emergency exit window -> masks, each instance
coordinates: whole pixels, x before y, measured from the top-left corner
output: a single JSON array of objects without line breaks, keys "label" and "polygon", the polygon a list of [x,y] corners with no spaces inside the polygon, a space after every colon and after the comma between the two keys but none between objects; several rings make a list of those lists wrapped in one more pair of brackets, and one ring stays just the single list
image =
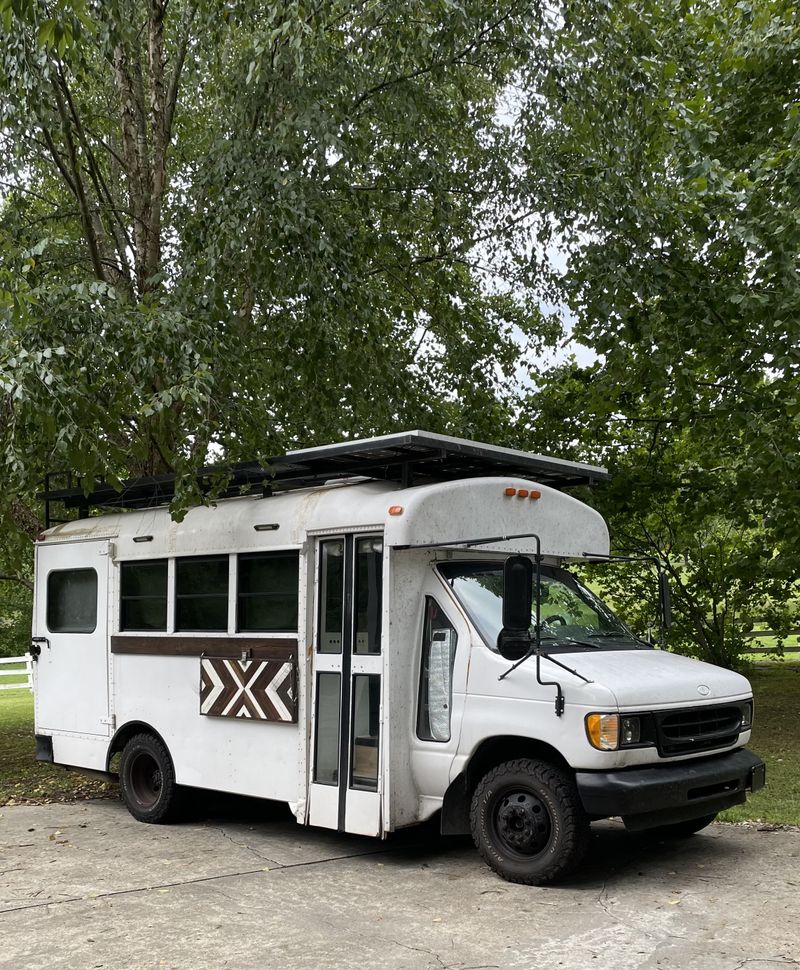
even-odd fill
[{"label": "emergency exit window", "polygon": [[95,630],[97,623],[97,573],[93,568],[81,569],[61,570],[50,572],[47,579],[47,625],[50,632],[57,633],[90,633]]},{"label": "emergency exit window", "polygon": [[167,588],[168,576],[166,559],[121,563],[120,631],[167,631]]}]

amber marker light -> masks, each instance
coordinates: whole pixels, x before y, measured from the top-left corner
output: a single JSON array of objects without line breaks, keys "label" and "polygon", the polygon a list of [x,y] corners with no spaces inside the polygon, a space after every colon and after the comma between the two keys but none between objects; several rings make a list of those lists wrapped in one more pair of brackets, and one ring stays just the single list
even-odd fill
[{"label": "amber marker light", "polygon": [[619,745],[619,714],[607,714],[593,713],[586,716],[586,728],[589,741],[597,750],[616,750]]},{"label": "amber marker light", "polygon": [[537,500],[541,498],[541,492],[538,490],[531,490],[529,496],[531,500]]},{"label": "amber marker light", "polygon": [[403,506],[396,505],[389,507],[388,511],[389,515],[393,516],[397,516],[402,515],[404,510]]},{"label": "amber marker light", "polygon": [[517,494],[517,489],[513,487],[505,487],[504,492],[505,496],[511,497]]},{"label": "amber marker light", "polygon": [[527,498],[529,494],[529,489],[519,488],[516,495],[520,498]]}]

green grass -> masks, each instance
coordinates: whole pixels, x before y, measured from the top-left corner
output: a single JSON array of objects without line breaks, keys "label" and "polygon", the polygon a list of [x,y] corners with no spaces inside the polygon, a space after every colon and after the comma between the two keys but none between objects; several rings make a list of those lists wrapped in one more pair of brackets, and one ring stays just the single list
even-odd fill
[{"label": "green grass", "polygon": [[[759,821],[776,824],[800,824],[800,666],[789,666],[784,663],[757,663],[749,675],[754,688],[756,710],[753,737],[750,747],[767,762],[767,788],[748,799],[748,803],[722,813],[721,819],[727,821]],[[0,806],[19,803],[40,803],[98,797],[115,793],[116,787],[55,766],[36,762],[34,754],[32,694],[26,690],[0,692]]]},{"label": "green grass", "polygon": [[725,821],[738,821],[756,820],[769,823],[800,825],[800,668],[779,663],[758,663],[748,675],[754,689],[755,709],[754,728],[750,748],[767,763],[767,788],[749,797],[746,805],[736,807],[721,814],[720,818]]},{"label": "green grass", "polygon": [[0,807],[7,805],[69,801],[103,796],[115,791],[115,787],[53,765],[40,763],[35,760],[35,746],[33,734],[33,695],[28,689],[0,691]]}]

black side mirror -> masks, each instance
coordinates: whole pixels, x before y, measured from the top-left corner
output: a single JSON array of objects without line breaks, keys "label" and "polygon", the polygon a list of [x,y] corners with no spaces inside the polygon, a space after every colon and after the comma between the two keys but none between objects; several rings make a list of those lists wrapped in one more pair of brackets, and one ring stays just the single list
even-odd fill
[{"label": "black side mirror", "polygon": [[531,646],[530,629],[533,594],[533,564],[526,556],[511,556],[505,560],[503,579],[503,628],[498,637],[497,648],[503,658],[514,662],[528,654]]},{"label": "black side mirror", "polygon": [[663,572],[659,572],[658,579],[661,616],[661,622],[664,629],[668,629],[672,622],[671,599],[671,593],[667,574]]}]

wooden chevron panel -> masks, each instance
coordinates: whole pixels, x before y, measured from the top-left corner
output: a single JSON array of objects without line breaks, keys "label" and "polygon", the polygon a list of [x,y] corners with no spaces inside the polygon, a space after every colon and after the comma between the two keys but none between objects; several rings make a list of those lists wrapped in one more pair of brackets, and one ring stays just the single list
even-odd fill
[{"label": "wooden chevron panel", "polygon": [[201,715],[296,723],[297,718],[296,666],[292,659],[246,660],[227,658],[201,657],[200,710]]}]

